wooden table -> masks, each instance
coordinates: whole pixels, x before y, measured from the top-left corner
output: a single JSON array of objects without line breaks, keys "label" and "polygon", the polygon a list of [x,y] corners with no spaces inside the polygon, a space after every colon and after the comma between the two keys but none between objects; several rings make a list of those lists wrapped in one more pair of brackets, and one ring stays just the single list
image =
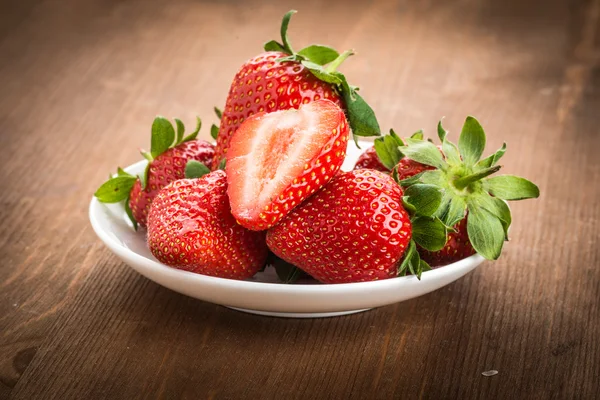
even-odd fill
[{"label": "wooden table", "polygon": [[[27,0],[0,5],[0,186],[0,398],[22,399],[245,398],[406,398],[591,399],[600,394],[600,199],[600,1],[402,1],[278,2],[269,6],[260,1],[76,1]],[[140,158],[137,148],[149,145],[149,127],[155,114],[179,117],[192,126],[195,114],[205,117],[205,128],[213,121],[212,106],[223,106],[231,79],[242,62],[260,51],[263,41],[277,38],[280,16],[294,6],[301,10],[292,22],[290,35],[297,46],[318,41],[359,52],[341,68],[375,109],[382,127],[406,134],[423,127],[432,136],[437,119],[443,115],[454,139],[467,113],[478,117],[488,132],[489,151],[508,141],[504,171],[525,176],[541,185],[541,199],[514,204],[512,238],[499,262],[487,262],[460,281],[421,298],[355,315],[330,319],[294,320],[248,315],[180,295],[149,281],[124,265],[101,244],[88,224],[87,207],[93,191],[117,165],[129,165]],[[500,371],[493,377],[481,376],[487,369]]]}]

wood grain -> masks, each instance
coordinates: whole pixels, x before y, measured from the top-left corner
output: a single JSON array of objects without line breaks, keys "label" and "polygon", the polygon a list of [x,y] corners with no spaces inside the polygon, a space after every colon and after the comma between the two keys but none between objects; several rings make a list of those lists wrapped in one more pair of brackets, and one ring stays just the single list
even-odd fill
[{"label": "wood grain", "polygon": [[[592,399],[600,393],[600,250],[600,175],[598,118],[600,114],[600,1],[371,1],[322,2],[196,1],[27,0],[0,4],[0,222],[0,398],[22,399],[169,398],[463,398]],[[420,298],[352,316],[318,320],[288,320],[247,315],[171,292],[136,274],[103,248],[87,221],[87,205],[92,192],[115,167],[138,161],[137,148],[148,145],[149,127],[155,114],[179,117],[191,125],[197,113],[210,125],[213,105],[223,105],[230,81],[241,62],[257,53],[264,41],[277,37],[279,16],[292,7],[300,8],[289,33],[296,44],[325,42],[339,49],[354,48],[359,52],[342,69],[376,110],[381,125],[405,134],[423,128],[432,135],[437,120],[445,114],[445,124],[455,135],[467,114],[477,115],[488,133],[490,150],[507,141],[509,150],[503,161],[507,173],[518,173],[540,184],[542,198],[513,205],[512,239],[499,262],[487,263],[460,281]],[[484,377],[480,372],[496,369],[499,375]]]}]

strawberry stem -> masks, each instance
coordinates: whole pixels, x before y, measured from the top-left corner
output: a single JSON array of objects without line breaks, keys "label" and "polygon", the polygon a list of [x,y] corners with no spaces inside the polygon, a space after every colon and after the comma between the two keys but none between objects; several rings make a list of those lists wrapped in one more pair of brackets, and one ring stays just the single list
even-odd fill
[{"label": "strawberry stem", "polygon": [[482,179],[500,170],[501,166],[497,165],[489,168],[484,169],[474,173],[457,179],[453,182],[455,187],[460,190],[465,188],[472,183]]},{"label": "strawberry stem", "polygon": [[341,54],[326,67],[325,70],[327,73],[331,73],[336,71],[339,66],[350,56],[355,54],[354,50],[350,49],[351,50],[347,50]]}]

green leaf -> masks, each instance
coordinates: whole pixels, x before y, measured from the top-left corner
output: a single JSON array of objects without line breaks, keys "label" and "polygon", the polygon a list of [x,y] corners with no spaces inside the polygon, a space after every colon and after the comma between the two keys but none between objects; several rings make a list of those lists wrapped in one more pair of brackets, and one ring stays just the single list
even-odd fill
[{"label": "green leaf", "polygon": [[467,230],[470,241],[477,253],[481,254],[485,258],[489,260],[495,260],[500,256],[502,249],[505,237],[504,229],[500,220],[494,215],[485,209],[476,207],[472,208],[470,206],[467,222]]},{"label": "green leaf", "polygon": [[414,241],[422,247],[430,251],[437,251],[442,249],[446,243],[447,239],[447,230],[445,225],[439,218],[433,217],[420,216],[412,220],[412,237]]},{"label": "green leaf", "polygon": [[461,190],[465,188],[473,183],[481,180],[486,177],[495,173],[500,170],[501,166],[498,165],[484,169],[481,169],[469,175],[463,176],[454,180],[453,184],[457,189]]},{"label": "green leaf", "polygon": [[265,51],[269,51],[286,52],[286,49],[281,44],[274,40],[265,43],[263,47]]},{"label": "green leaf", "polygon": [[339,53],[334,49],[330,47],[322,45],[311,45],[300,50],[298,53],[303,56],[307,59],[319,65],[325,65],[333,61],[338,57],[339,57]]},{"label": "green leaf", "polygon": [[140,180],[142,190],[145,190],[147,185],[150,167],[150,163],[149,161],[146,165],[145,169],[144,167],[144,171],[141,175],[137,175]]},{"label": "green leaf", "polygon": [[380,136],[381,134],[380,128],[374,112],[371,108],[354,89],[350,87],[343,74],[337,72],[334,74],[342,79],[341,87],[341,91],[348,113],[349,124],[350,124],[353,134],[357,136]]},{"label": "green leaf", "polygon": [[438,136],[441,142],[443,142],[444,141],[446,137],[448,132],[443,128],[442,123],[443,117],[438,123],[437,128]]},{"label": "green leaf", "polygon": [[414,133],[411,135],[411,139],[419,140],[423,140],[424,139],[424,135],[423,130],[418,130],[418,131]]},{"label": "green leaf", "polygon": [[[128,173],[120,167],[118,167],[117,170],[117,176],[127,176],[132,177],[134,176]],[[111,177],[112,179],[112,176]]]},{"label": "green leaf", "polygon": [[[325,69],[327,72],[332,73],[336,72],[337,68],[349,57],[355,54],[353,50],[346,50],[335,59],[326,66]],[[351,86],[350,87],[351,89],[357,91],[359,87]]]},{"label": "green leaf", "polygon": [[223,119],[222,118],[222,110],[218,109],[220,108],[214,107],[214,111],[219,120]]},{"label": "green leaf", "polygon": [[405,189],[404,194],[406,198],[406,202],[412,205],[416,210],[416,215],[431,216],[436,212],[442,201],[442,190],[437,186],[429,184],[415,184]]},{"label": "green leaf", "polygon": [[129,203],[130,199],[128,195],[127,197],[124,205],[126,213],[126,214],[132,223],[135,231],[139,230],[138,229],[138,224],[134,217]]},{"label": "green leaf", "polygon": [[445,174],[440,170],[428,170],[418,174],[420,183],[429,184],[435,185],[441,188],[445,188],[448,187],[448,182]]},{"label": "green leaf", "polygon": [[524,178],[511,175],[502,175],[490,178],[483,181],[484,189],[494,196],[506,200],[519,200],[539,197],[540,194],[539,189],[534,183]]},{"label": "green leaf", "polygon": [[338,85],[342,83],[342,79],[338,76],[338,72],[333,74],[328,72],[320,65],[310,61],[306,60],[301,62],[306,68],[310,70],[312,74],[316,76],[320,80],[329,83]]},{"label": "green leaf", "polygon": [[486,140],[485,132],[479,122],[473,116],[468,116],[464,124],[459,138],[458,147],[465,163],[469,166],[473,166],[480,158],[485,148]]},{"label": "green leaf", "polygon": [[504,154],[506,151],[506,143],[503,143],[502,147],[494,153],[486,158],[481,160],[475,165],[475,169],[483,169],[491,167],[497,164],[497,163]]},{"label": "green leaf", "polygon": [[209,168],[201,162],[194,160],[189,160],[186,165],[185,170],[185,177],[189,179],[199,178],[211,172]]},{"label": "green leaf", "polygon": [[183,135],[185,131],[185,127],[182,121],[176,118],[175,117],[176,127],[176,136],[175,145],[176,145],[180,144],[183,138]]},{"label": "green leaf", "polygon": [[153,158],[155,158],[169,148],[173,144],[175,137],[175,131],[172,124],[165,117],[157,116],[152,124],[151,135],[151,148],[150,152]]},{"label": "green leaf", "polygon": [[137,178],[132,176],[117,176],[107,181],[95,192],[94,196],[97,197],[100,202],[109,203],[114,203],[119,202],[127,198]]},{"label": "green leaf", "polygon": [[420,281],[422,272],[432,268],[425,262],[421,260],[415,244],[414,240],[409,241],[409,246],[405,254],[403,259],[398,268],[397,273],[399,276],[403,276],[409,273],[415,275]]},{"label": "green leaf", "polygon": [[291,10],[285,14],[283,18],[281,27],[280,32],[284,50],[289,54],[294,54],[291,44],[287,36],[287,32],[290,20],[293,14],[297,12],[296,10]]},{"label": "green leaf", "polygon": [[403,146],[404,144],[403,140],[397,135],[393,129],[390,129],[389,136],[393,139],[394,139],[396,147],[397,146]]},{"label": "green leaf", "polygon": [[215,140],[217,140],[218,135],[219,131],[219,128],[214,124],[212,124],[211,129],[211,137]]},{"label": "green leaf", "polygon": [[497,217],[502,224],[505,235],[505,240],[508,240],[508,230],[512,221],[511,212],[507,202],[497,197],[493,197],[484,192],[471,198],[469,204],[469,208],[472,209],[476,207],[482,208],[488,211]]},{"label": "green leaf", "polygon": [[387,136],[377,138],[374,142],[374,146],[378,157],[383,165],[391,171],[398,163],[402,157],[402,153],[398,149],[398,145],[396,139],[390,135],[385,135]]},{"label": "green leaf", "polygon": [[185,137],[184,138],[182,142],[185,142],[196,139],[201,128],[201,120],[199,117],[195,117],[197,118],[196,130],[189,135]]},{"label": "green leaf", "polygon": [[218,169],[221,170],[225,170],[226,166],[226,158],[223,158],[220,162],[218,166]]},{"label": "green leaf", "polygon": [[409,271],[414,274],[414,272],[418,267],[418,263],[419,262],[415,263],[415,258],[419,258],[415,243],[412,239],[404,255],[404,257],[398,268],[397,275],[405,275]]},{"label": "green leaf", "polygon": [[467,205],[463,198],[457,196],[453,196],[450,201],[448,209],[442,220],[448,227],[452,227],[464,218],[467,207]]},{"label": "green leaf", "polygon": [[435,145],[428,141],[412,139],[406,139],[407,145],[400,147],[400,151],[407,157],[415,161],[440,169],[445,170],[447,165],[443,158],[441,153]]}]

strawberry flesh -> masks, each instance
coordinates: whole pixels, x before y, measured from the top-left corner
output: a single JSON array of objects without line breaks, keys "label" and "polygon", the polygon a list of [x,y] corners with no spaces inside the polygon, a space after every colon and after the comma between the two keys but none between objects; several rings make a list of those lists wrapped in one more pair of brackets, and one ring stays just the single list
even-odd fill
[{"label": "strawberry flesh", "polygon": [[345,151],[349,133],[348,125],[343,111],[331,101],[320,100],[303,105],[299,110],[293,110],[256,114],[249,118],[233,135],[227,155],[226,168],[229,186],[228,193],[231,204],[232,213],[241,225],[252,230],[264,230],[274,225],[291,210],[328,182],[339,169],[345,157]]}]

